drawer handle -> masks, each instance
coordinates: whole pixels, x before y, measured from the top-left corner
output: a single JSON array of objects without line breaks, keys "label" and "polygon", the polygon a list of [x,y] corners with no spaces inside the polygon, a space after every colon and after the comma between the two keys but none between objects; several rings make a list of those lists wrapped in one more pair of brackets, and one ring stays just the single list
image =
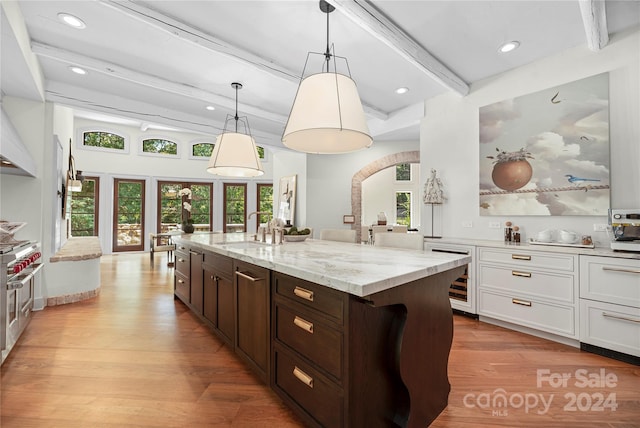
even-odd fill
[{"label": "drawer handle", "polygon": [[529,261],[531,260],[531,256],[529,255],[524,255],[512,254],[512,259],[517,260],[524,260]]},{"label": "drawer handle", "polygon": [[189,252],[192,256],[193,255],[197,256],[201,254],[202,253],[200,253],[193,251],[190,250]]},{"label": "drawer handle", "polygon": [[308,332],[309,333],[313,334],[313,323],[312,323],[301,318],[297,316],[295,316],[293,323],[298,327]]},{"label": "drawer handle", "polygon": [[601,270],[610,271],[620,272],[631,273],[640,274],[640,270],[630,269],[621,268],[609,267],[605,266],[601,268],[603,269]]},{"label": "drawer handle", "polygon": [[236,275],[246,279],[252,282],[256,282],[261,281],[264,279],[262,278],[255,278],[242,272],[238,271],[235,271]]},{"label": "drawer handle", "polygon": [[522,277],[531,278],[532,274],[528,272],[512,271],[512,275],[515,276]]},{"label": "drawer handle", "polygon": [[532,306],[532,303],[530,301],[526,301],[514,298],[511,303],[525,306],[530,307]]},{"label": "drawer handle", "polygon": [[182,263],[186,262],[186,260],[181,258],[179,258],[178,261]]},{"label": "drawer handle", "polygon": [[178,279],[178,283],[182,284],[185,282],[181,279]]},{"label": "drawer handle", "polygon": [[295,295],[306,300],[313,302],[314,298],[314,292],[300,287],[296,286],[293,291]]},{"label": "drawer handle", "polygon": [[180,250],[184,250],[187,248],[183,246],[180,246],[179,248]]},{"label": "drawer handle", "polygon": [[313,378],[305,373],[305,372],[301,370],[296,366],[295,366],[293,371],[293,375],[299,380],[306,385],[311,388],[313,388]]},{"label": "drawer handle", "polygon": [[602,314],[604,317],[616,319],[621,320],[628,321],[636,323],[640,323],[640,319],[636,319],[634,318],[616,315],[605,313],[607,312],[603,312]]}]

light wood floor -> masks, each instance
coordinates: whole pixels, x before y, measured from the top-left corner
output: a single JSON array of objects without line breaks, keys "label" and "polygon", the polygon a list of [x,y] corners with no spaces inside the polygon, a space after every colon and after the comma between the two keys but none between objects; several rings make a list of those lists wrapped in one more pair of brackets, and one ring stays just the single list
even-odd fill
[{"label": "light wood floor", "polygon": [[[156,256],[155,267],[150,267],[148,254],[123,254],[102,257],[102,287],[100,296],[89,301],[49,308],[33,314],[32,322],[1,370],[1,427],[26,427],[301,427],[300,422],[275,394],[257,380],[242,362],[172,295],[172,269],[166,267],[166,255]],[[456,317],[453,349],[450,356],[449,375],[452,386],[448,407],[431,426],[440,428],[495,427],[608,427],[625,428],[640,427],[640,367],[582,352],[577,349],[514,332],[466,318]],[[574,376],[581,368],[586,375],[597,376],[602,370],[617,377],[615,385],[580,388]],[[537,370],[547,370],[550,376],[563,373],[572,374],[566,386],[551,387],[547,381],[537,387]],[[601,411],[591,411],[600,395],[610,398]],[[502,392],[508,399],[506,407],[493,406],[492,402]],[[574,412],[570,410],[572,393],[577,399]],[[550,404],[545,412],[541,399]],[[531,404],[527,412],[522,400]],[[613,412],[607,404],[618,404]]]}]

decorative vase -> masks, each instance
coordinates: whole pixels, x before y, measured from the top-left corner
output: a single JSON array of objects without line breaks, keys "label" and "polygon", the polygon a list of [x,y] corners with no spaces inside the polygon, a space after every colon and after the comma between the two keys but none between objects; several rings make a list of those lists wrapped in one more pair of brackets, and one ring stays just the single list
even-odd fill
[{"label": "decorative vase", "polygon": [[183,224],[182,229],[185,233],[193,233],[195,229],[193,224],[189,223],[185,224]]}]

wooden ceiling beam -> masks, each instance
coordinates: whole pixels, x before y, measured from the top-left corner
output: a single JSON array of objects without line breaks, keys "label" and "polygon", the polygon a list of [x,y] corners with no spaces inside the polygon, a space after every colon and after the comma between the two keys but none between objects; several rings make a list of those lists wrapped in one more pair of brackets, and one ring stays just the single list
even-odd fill
[{"label": "wooden ceiling beam", "polygon": [[469,85],[420,45],[401,28],[396,25],[383,14],[368,0],[325,0],[359,26],[384,43],[413,65],[446,88],[464,96],[469,93]]},{"label": "wooden ceiling beam", "polygon": [[599,51],[607,45],[609,40],[606,17],[605,0],[579,0],[579,4],[587,40],[587,44],[590,50],[595,51]]}]

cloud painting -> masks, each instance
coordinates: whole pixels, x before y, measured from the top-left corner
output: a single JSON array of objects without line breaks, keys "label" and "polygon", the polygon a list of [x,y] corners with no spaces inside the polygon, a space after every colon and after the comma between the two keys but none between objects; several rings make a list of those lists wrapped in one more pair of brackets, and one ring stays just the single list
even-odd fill
[{"label": "cloud painting", "polygon": [[585,215],[606,216],[610,201],[609,176],[609,128],[608,73],[598,75],[527,95],[481,107],[479,113],[480,151],[480,181],[480,215]]}]

